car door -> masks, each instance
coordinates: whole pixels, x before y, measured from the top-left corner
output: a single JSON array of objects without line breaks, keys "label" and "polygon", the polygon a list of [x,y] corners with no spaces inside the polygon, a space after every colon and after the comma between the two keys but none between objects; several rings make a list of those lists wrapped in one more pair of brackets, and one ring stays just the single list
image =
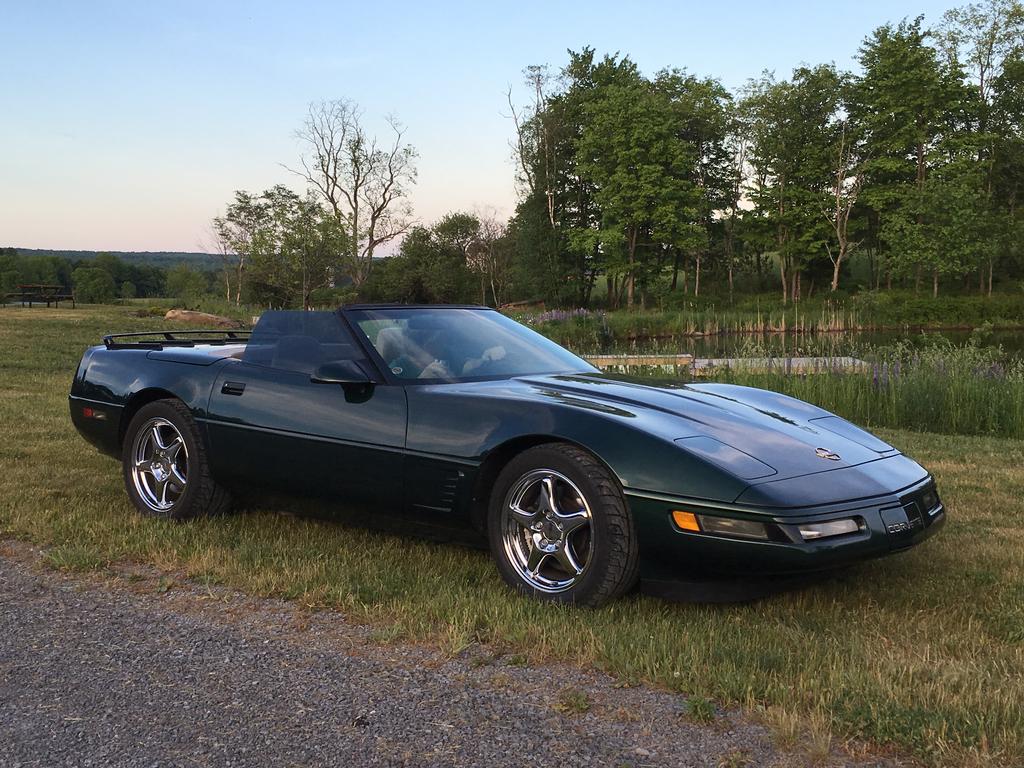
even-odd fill
[{"label": "car door", "polygon": [[351,360],[375,377],[371,364],[337,313],[264,313],[240,360],[232,360],[221,369],[211,393],[207,420],[215,473],[236,483],[274,486],[280,489],[333,497],[348,504],[397,510],[402,503],[407,404],[403,387],[378,381],[366,386],[315,383],[310,376],[327,363]]}]

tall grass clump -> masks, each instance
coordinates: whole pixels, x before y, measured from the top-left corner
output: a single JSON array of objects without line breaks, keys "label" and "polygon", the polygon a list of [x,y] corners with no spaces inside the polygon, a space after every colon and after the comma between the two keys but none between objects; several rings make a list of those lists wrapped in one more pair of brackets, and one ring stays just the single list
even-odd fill
[{"label": "tall grass clump", "polygon": [[784,359],[773,360],[767,369],[739,366],[712,373],[713,379],[775,390],[808,401],[863,425],[953,434],[984,435],[1024,438],[1024,360],[1007,359],[1000,347],[985,347],[975,343],[957,345],[937,338],[921,348],[904,342],[874,351],[865,365],[853,369],[841,367],[837,361],[823,360],[815,369],[798,371]]}]

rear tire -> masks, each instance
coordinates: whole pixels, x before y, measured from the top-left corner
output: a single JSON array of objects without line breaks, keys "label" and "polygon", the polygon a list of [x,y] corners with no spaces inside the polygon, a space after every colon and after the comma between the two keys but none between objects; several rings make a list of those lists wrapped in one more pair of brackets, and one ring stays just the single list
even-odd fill
[{"label": "rear tire", "polygon": [[492,554],[503,579],[518,592],[546,601],[597,607],[625,593],[635,585],[638,571],[638,543],[632,519],[619,483],[612,473],[591,454],[573,445],[554,443],[533,447],[512,459],[499,475],[492,490],[488,513],[488,535]]},{"label": "rear tire", "polygon": [[201,436],[188,408],[178,399],[163,399],[144,405],[133,417],[127,428],[122,450],[122,470],[127,493],[139,512],[149,516],[163,517],[180,521],[226,513],[231,505],[230,494],[213,479],[210,472],[207,453]]}]

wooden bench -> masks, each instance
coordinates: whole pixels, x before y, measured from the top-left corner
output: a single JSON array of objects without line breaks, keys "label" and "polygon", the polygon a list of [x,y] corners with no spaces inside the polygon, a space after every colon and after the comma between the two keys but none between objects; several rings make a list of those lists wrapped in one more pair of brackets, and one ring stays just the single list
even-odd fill
[{"label": "wooden bench", "polygon": [[22,306],[32,307],[33,303],[45,303],[47,307],[54,306],[58,308],[60,301],[70,301],[75,309],[75,299],[73,293],[68,292],[63,285],[28,284],[26,285],[18,285],[16,291],[5,295],[5,301],[20,301]]}]

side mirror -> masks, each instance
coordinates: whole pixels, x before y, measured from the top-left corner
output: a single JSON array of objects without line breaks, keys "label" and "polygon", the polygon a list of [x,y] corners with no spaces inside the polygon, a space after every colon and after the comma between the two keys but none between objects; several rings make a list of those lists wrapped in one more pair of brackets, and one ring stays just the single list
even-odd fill
[{"label": "side mirror", "polygon": [[348,385],[357,385],[366,386],[373,383],[371,378],[355,360],[338,360],[325,363],[318,367],[310,377],[311,382],[321,384]]}]

